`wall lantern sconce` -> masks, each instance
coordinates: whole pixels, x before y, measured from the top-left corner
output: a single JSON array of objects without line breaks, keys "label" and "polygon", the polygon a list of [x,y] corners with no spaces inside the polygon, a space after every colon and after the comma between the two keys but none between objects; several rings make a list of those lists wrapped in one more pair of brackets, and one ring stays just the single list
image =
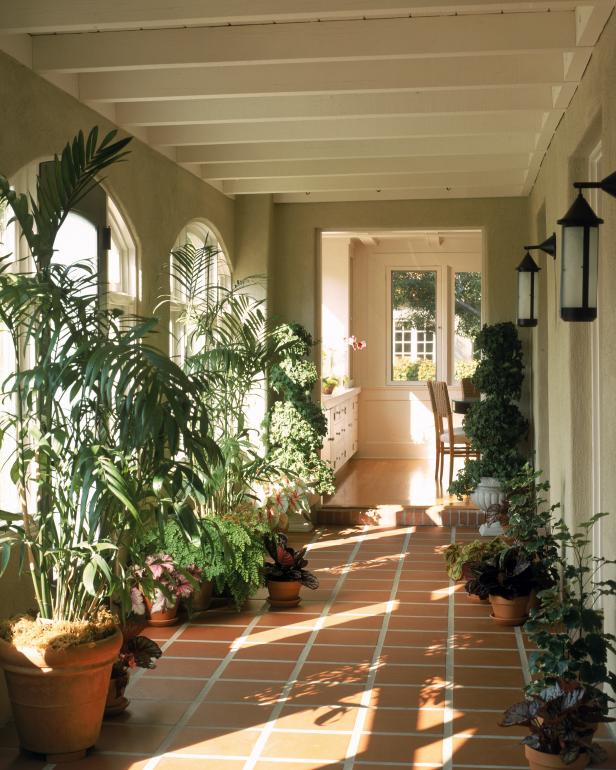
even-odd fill
[{"label": "wall lantern sconce", "polygon": [[538,281],[538,274],[541,268],[536,264],[529,251],[539,249],[555,257],[556,251],[556,235],[553,234],[541,244],[525,246],[526,252],[525,256],[517,268],[518,274],[518,327],[533,327],[537,325],[538,311],[538,293],[537,289]]},{"label": "wall lantern sconce", "polygon": [[597,318],[597,293],[599,238],[599,226],[604,222],[595,213],[583,195],[582,189],[600,189],[616,198],[616,172],[599,182],[575,182],[573,186],[580,191],[578,196],[564,217],[557,221],[562,227],[561,312],[561,317],[564,321],[581,322],[590,322]]}]

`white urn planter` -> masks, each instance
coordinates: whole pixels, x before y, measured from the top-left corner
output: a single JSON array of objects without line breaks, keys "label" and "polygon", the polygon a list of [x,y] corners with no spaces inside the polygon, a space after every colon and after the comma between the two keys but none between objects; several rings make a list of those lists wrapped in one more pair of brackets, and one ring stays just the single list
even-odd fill
[{"label": "white urn planter", "polygon": [[[496,479],[492,477],[481,477],[479,484],[470,496],[473,503],[481,510],[486,513],[491,506],[498,505],[504,501],[505,497],[501,483]],[[480,536],[495,536],[502,535],[504,531],[500,523],[496,522],[492,524],[482,524],[479,529]]]}]

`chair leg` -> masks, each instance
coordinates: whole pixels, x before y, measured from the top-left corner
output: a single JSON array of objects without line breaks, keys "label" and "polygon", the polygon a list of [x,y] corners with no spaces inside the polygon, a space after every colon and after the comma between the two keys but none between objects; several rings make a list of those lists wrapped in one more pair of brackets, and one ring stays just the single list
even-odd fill
[{"label": "chair leg", "polygon": [[440,459],[440,466],[439,479],[441,483],[443,478],[445,452],[443,443],[441,443],[440,448],[441,452]]},{"label": "chair leg", "polygon": [[453,444],[450,449],[449,476],[449,484],[450,486],[453,481],[454,460],[455,454],[454,455],[455,450]]},{"label": "chair leg", "polygon": [[435,475],[435,480],[438,481],[439,468],[440,460],[440,444],[438,438],[437,438],[435,443],[436,451]]}]

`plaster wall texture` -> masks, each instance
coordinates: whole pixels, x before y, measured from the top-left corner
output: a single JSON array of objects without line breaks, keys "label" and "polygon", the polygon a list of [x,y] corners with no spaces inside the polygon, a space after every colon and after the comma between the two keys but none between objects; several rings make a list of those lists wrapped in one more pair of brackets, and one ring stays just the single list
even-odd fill
[{"label": "plaster wall texture", "polygon": [[[600,192],[595,201],[605,222],[600,234],[598,319],[592,324],[567,324],[559,318],[560,234],[556,221],[565,214],[576,194],[570,183],[589,179],[589,155],[600,141],[602,152],[600,178],[616,170],[616,14],[612,14],[579,87],[556,132],[543,163],[529,202],[532,236],[540,238],[556,229],[558,238],[557,260],[544,256],[540,259],[542,286],[539,328],[533,332],[535,367],[534,400],[536,407],[544,410],[541,423],[544,427],[536,436],[537,453],[551,482],[553,501],[561,501],[567,521],[574,524],[601,510],[610,510],[613,514],[602,521],[594,543],[606,558],[616,558],[616,427],[616,411],[613,404],[616,381],[616,268],[613,255],[616,238],[616,200]],[[616,601],[605,604],[606,629],[616,634]],[[593,397],[593,362],[597,376]],[[593,434],[593,419],[599,427],[598,436]]]}]

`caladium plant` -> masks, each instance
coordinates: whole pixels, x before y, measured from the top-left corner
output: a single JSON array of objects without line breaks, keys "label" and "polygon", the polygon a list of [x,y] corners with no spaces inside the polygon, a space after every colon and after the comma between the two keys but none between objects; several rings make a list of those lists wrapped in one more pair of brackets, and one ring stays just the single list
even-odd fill
[{"label": "caladium plant", "polygon": [[288,546],[288,537],[282,533],[265,539],[266,550],[273,561],[264,563],[264,577],[266,581],[299,581],[304,586],[311,589],[316,589],[319,585],[318,580],[314,574],[304,568],[309,564],[305,557],[307,549],[305,547],[298,551]]},{"label": "caladium plant", "polygon": [[500,725],[505,727],[512,726],[524,726],[530,729],[530,735],[523,738],[522,743],[540,752],[553,755],[559,755],[565,764],[573,763],[583,751],[587,753],[592,761],[600,761],[605,758],[604,750],[592,742],[597,723],[615,721],[605,715],[604,704],[600,691],[583,686],[580,682],[563,680],[547,687],[535,694],[528,696],[526,700],[512,705],[506,711]]},{"label": "caladium plant", "polygon": [[500,551],[492,557],[471,566],[472,577],[465,587],[467,591],[482,597],[490,595],[500,596],[506,599],[512,599],[523,596],[529,596],[533,590],[541,590],[551,587],[555,581],[555,577],[542,561],[529,555],[522,546],[516,545]]}]

